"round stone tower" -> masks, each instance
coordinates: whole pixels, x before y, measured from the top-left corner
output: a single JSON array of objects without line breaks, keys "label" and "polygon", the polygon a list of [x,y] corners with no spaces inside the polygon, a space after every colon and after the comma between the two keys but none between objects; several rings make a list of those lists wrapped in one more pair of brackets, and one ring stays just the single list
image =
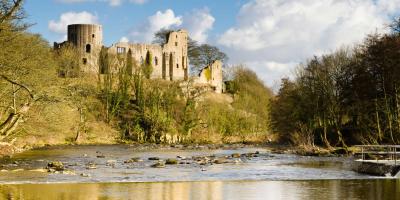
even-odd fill
[{"label": "round stone tower", "polygon": [[98,72],[98,58],[101,48],[103,44],[102,41],[103,40],[102,27],[101,25],[89,24],[72,24],[68,26],[68,42],[69,42],[76,46],[81,56],[81,70],[85,72]]}]

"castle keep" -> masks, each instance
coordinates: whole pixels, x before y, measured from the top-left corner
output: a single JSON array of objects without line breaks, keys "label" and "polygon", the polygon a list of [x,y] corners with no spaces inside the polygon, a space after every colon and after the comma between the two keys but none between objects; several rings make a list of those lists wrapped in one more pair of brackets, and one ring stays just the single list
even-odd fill
[{"label": "castle keep", "polygon": [[[133,59],[138,63],[141,64],[145,61],[147,55],[151,55],[153,70],[150,77],[154,79],[161,79],[173,81],[178,80],[187,80],[189,75],[188,46],[188,32],[185,30],[178,30],[170,33],[167,37],[166,43],[161,45],[155,44],[140,44],[124,42],[117,42],[107,49],[109,53],[126,55],[129,50],[131,50]],[[73,24],[68,26],[68,41],[61,43],[55,43],[55,48],[60,48],[64,43],[68,42],[74,45],[79,51],[81,62],[81,71],[88,73],[100,73],[98,62],[100,51],[103,45],[103,39],[102,26],[93,24]],[[222,64],[217,62],[212,65],[205,67],[213,73],[210,73],[210,77],[200,74],[199,77],[195,77],[195,82],[199,84],[209,84],[216,92],[221,93],[222,91]]]}]

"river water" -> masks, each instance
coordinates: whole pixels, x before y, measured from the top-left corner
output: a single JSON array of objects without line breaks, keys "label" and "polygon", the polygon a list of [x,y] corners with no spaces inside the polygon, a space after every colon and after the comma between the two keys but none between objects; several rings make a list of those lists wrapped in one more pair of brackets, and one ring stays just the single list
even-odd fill
[{"label": "river water", "polygon": [[[328,157],[309,157],[286,154],[275,154],[266,148],[244,148],[217,150],[200,149],[192,150],[173,148],[152,149],[146,148],[142,149],[126,145],[114,145],[110,146],[77,146],[57,147],[28,151],[0,161],[0,199],[161,199],[165,200],[174,199],[295,199],[400,199],[400,181],[392,178],[370,176],[356,173],[351,170],[352,160],[348,158]],[[50,161],[62,161],[70,173],[65,174],[53,173],[47,173],[43,169]],[[149,160],[150,157],[157,157],[162,160],[179,157],[177,165],[167,165],[163,168],[154,168],[150,166],[159,161]],[[228,163],[219,164],[203,163],[204,159],[224,160]],[[141,158],[139,162],[127,163],[123,162],[132,158]],[[243,154],[238,158],[231,158],[233,154]],[[89,163],[94,164],[94,169],[88,169]]]}]

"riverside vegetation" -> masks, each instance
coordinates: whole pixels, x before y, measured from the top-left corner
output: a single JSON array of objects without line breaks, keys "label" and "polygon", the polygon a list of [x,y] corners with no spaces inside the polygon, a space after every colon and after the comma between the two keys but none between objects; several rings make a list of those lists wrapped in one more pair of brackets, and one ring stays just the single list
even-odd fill
[{"label": "riverside vegetation", "polygon": [[[225,68],[229,75],[228,93],[220,95],[205,91],[204,88],[193,86],[192,80],[172,82],[148,79],[152,69],[151,55],[148,55],[144,63],[139,65],[132,59],[130,50],[125,56],[108,54],[105,48],[102,49],[99,63],[102,75],[86,74],[81,72],[78,52],[71,44],[59,50],[53,50],[47,41],[37,34],[27,32],[30,25],[24,22],[23,0],[8,0],[0,2],[0,138],[3,154],[11,153],[14,147],[27,148],[48,145],[75,143],[82,144],[131,142],[180,143],[263,142],[268,135],[268,103],[272,92],[259,80],[254,72],[242,66]],[[189,46],[191,59],[195,61],[192,67],[198,70],[199,66],[208,62],[212,59],[227,59],[226,55],[211,45],[197,45],[192,39]],[[162,38],[161,32],[156,35],[156,40]]]},{"label": "riverside vegetation", "polygon": [[310,148],[317,146],[323,146],[329,148],[340,146],[346,149],[349,145],[360,144],[398,144],[400,140],[400,25],[400,19],[396,19],[388,28],[389,32],[369,35],[362,43],[352,48],[342,48],[332,53],[312,58],[304,64],[299,66],[294,80],[283,79],[281,88],[270,104],[272,129],[280,134],[281,141],[289,141],[298,145]]}]

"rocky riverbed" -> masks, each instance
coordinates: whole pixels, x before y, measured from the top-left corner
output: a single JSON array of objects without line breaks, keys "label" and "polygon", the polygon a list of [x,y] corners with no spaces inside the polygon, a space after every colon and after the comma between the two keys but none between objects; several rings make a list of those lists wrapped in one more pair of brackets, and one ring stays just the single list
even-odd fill
[{"label": "rocky riverbed", "polygon": [[59,146],[32,150],[0,160],[0,183],[17,183],[94,182],[143,182],[176,181],[251,180],[283,180],[326,179],[361,179],[372,177],[351,172],[351,159],[343,157],[312,157],[287,154],[264,147],[236,145],[199,145],[187,146],[179,145],[171,146],[149,145],[102,145],[98,146]]}]

